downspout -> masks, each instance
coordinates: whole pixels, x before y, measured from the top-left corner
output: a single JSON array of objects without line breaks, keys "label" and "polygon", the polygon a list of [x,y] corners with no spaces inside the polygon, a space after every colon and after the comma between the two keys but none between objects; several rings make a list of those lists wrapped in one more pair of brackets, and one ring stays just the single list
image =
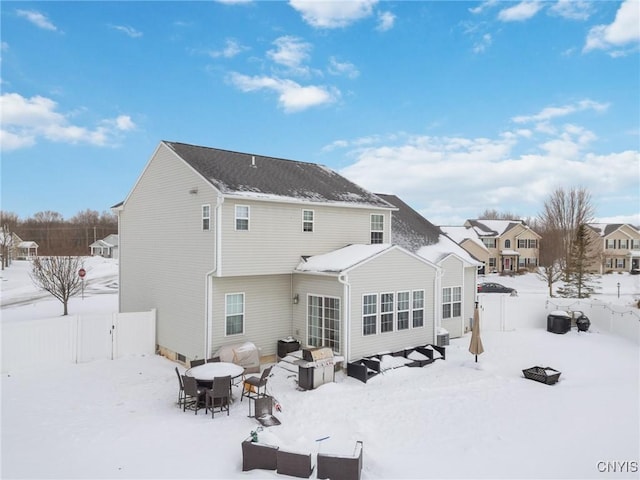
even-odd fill
[{"label": "downspout", "polygon": [[345,345],[344,351],[345,353],[345,361],[343,364],[343,369],[346,363],[350,361],[351,355],[351,286],[348,280],[348,274],[339,274],[338,280],[343,286],[344,307]]},{"label": "downspout", "polygon": [[215,218],[215,233],[214,256],[214,265],[213,269],[205,274],[205,293],[206,297],[205,306],[205,354],[202,358],[208,358],[211,348],[211,334],[213,330],[212,299],[212,285],[214,276],[220,277],[221,271],[220,267],[222,254],[221,237],[221,227],[222,223],[221,218],[222,205],[224,202],[224,198],[221,194],[217,194],[216,203],[214,212]]},{"label": "downspout", "polygon": [[441,313],[442,309],[442,300],[441,283],[441,279],[444,273],[443,269],[437,265],[437,269],[434,281],[434,315],[433,340],[437,345],[437,333],[439,328],[441,327],[442,317]]}]

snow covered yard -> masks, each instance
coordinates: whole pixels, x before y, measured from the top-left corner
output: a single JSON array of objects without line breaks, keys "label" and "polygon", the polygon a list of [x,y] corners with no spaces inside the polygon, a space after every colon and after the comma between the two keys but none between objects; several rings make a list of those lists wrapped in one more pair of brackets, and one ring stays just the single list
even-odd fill
[{"label": "snow covered yard", "polygon": [[[351,451],[356,440],[364,441],[363,479],[434,478],[638,478],[640,380],[639,347],[635,342],[593,329],[583,334],[574,329],[564,335],[547,333],[542,318],[540,328],[525,326],[508,332],[482,331],[485,350],[476,364],[468,350],[470,335],[452,340],[445,359],[422,368],[394,368],[364,384],[339,372],[334,382],[308,392],[296,390],[295,370],[275,366],[267,390],[280,402],[283,411],[274,413],[283,424],[260,431],[259,440],[304,452]],[[176,407],[177,383],[173,362],[158,356],[145,356],[17,371],[2,376],[1,478],[286,478],[269,471],[241,472],[241,441],[260,425],[250,417],[248,401],[239,402],[239,389],[229,415],[185,412]],[[33,317],[42,301],[29,303],[14,273],[3,273],[3,323]],[[524,306],[538,298],[544,302],[544,286],[537,287],[533,275],[497,280],[518,289]],[[562,372],[559,383],[549,386],[523,378],[522,369],[537,365],[552,367]],[[624,282],[625,303],[638,293],[636,277],[627,275],[605,278],[603,284]],[[85,310],[95,301],[99,312],[104,310],[103,298],[117,295],[97,294],[111,288],[96,280],[98,287],[83,300]],[[23,305],[4,308],[13,288],[23,293]],[[60,315],[59,302],[52,302],[50,316]]]}]

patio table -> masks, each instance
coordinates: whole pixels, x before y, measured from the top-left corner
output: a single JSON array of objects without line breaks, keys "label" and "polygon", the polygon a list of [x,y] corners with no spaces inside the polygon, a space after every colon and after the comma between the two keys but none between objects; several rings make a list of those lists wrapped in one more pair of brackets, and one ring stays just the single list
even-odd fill
[{"label": "patio table", "polygon": [[214,378],[217,377],[230,376],[232,380],[241,376],[244,372],[244,368],[233,363],[227,362],[214,362],[210,363],[206,363],[186,370],[185,375],[196,378],[199,382],[212,383]]}]

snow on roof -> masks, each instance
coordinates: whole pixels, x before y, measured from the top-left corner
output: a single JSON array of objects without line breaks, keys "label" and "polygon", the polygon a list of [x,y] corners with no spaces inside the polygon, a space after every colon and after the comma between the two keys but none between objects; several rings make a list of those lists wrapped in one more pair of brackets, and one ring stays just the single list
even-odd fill
[{"label": "snow on roof", "polygon": [[36,242],[32,241],[23,241],[18,243],[18,248],[37,248],[38,246],[38,244]]},{"label": "snow on roof", "polygon": [[420,248],[416,253],[419,256],[434,263],[438,263],[450,255],[453,254],[460,258],[465,262],[473,266],[479,266],[483,264],[474,259],[471,255],[449,238],[445,236],[440,236],[437,243]]},{"label": "snow on roof", "polygon": [[469,222],[477,232],[480,235],[493,235],[500,236],[509,229],[518,224],[525,225],[521,220],[484,220],[486,219],[479,220],[475,220],[469,220]]},{"label": "snow on roof", "polygon": [[474,229],[470,227],[458,226],[440,226],[441,230],[457,244],[461,244],[463,241],[468,240],[472,242],[478,246],[483,250],[488,251],[486,245],[478,237],[477,233]]},{"label": "snow on roof", "polygon": [[389,244],[373,244],[371,245],[353,244],[325,254],[312,256],[300,262],[296,268],[296,271],[303,272],[340,272],[371,258],[384,251],[394,247]]},{"label": "snow on roof", "polygon": [[521,254],[517,251],[510,249],[505,249],[500,251],[501,255],[509,255],[516,256]]}]

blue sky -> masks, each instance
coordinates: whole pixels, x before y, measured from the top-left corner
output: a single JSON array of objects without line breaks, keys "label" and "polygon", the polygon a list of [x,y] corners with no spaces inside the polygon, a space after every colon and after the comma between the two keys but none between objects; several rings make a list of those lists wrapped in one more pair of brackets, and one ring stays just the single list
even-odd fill
[{"label": "blue sky", "polygon": [[24,218],[48,209],[69,218],[87,208],[103,212],[126,197],[161,139],[327,165],[371,191],[396,194],[435,224],[455,225],[491,209],[534,218],[554,188],[587,188],[600,221],[640,223],[640,1],[474,2],[451,1],[379,2],[374,0],[330,2],[293,0],[288,2],[213,1],[205,2],[1,2],[2,209]]}]

